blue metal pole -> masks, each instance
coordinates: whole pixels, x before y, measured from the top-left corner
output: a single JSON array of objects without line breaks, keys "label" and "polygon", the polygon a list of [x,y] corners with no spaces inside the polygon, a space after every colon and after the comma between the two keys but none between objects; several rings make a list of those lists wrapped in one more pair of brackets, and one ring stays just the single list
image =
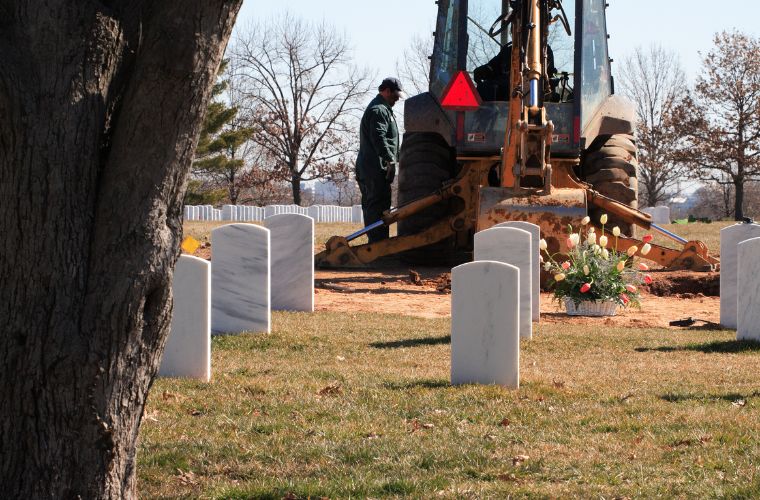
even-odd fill
[{"label": "blue metal pole", "polygon": [[349,242],[357,238],[358,238],[376,228],[383,226],[384,222],[380,220],[346,237],[346,240]]},{"label": "blue metal pole", "polygon": [[655,224],[651,224],[651,228],[668,237],[682,244],[688,243],[688,240],[685,239]]}]

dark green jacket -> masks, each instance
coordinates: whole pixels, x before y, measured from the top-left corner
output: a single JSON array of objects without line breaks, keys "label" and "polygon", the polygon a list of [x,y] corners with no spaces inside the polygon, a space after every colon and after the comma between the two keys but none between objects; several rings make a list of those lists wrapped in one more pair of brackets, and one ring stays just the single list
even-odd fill
[{"label": "dark green jacket", "polygon": [[383,161],[397,162],[399,153],[399,136],[397,124],[392,109],[379,93],[370,103],[365,111],[361,121],[360,130],[360,146],[356,166],[357,179],[368,178],[372,176],[384,175]]}]

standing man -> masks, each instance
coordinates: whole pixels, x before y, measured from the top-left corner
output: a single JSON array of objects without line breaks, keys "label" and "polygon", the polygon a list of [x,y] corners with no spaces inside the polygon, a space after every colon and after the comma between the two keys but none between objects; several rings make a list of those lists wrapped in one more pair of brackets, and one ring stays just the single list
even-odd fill
[{"label": "standing man", "polygon": [[[365,226],[380,220],[384,211],[391,208],[391,186],[397,170],[399,153],[399,133],[392,107],[401,98],[402,88],[398,79],[390,77],[383,80],[378,89],[379,93],[370,103],[366,109],[362,118],[360,128],[360,146],[356,164],[356,177],[362,196],[362,207]],[[383,226],[368,232],[369,243],[389,238],[389,227]]]}]

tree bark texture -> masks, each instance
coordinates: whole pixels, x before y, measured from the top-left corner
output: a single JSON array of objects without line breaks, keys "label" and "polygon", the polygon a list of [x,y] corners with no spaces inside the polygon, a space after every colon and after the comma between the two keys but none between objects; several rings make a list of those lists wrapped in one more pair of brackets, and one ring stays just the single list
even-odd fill
[{"label": "tree bark texture", "polygon": [[0,0],[0,289],[0,399],[4,404],[0,417],[0,485],[4,498],[130,498],[135,496],[135,448],[143,407],[165,344],[172,309],[171,282],[182,233],[181,206],[187,175],[215,75],[242,0],[116,1]]}]

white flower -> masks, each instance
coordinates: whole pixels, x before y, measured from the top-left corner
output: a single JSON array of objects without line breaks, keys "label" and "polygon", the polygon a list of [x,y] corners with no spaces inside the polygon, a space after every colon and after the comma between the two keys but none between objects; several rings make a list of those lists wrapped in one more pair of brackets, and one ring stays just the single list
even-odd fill
[{"label": "white flower", "polygon": [[547,248],[548,247],[547,243],[545,239],[541,239],[539,243],[539,246],[540,250],[545,251]]},{"label": "white flower", "polygon": [[578,245],[580,241],[580,234],[576,233],[572,233],[569,237],[571,241],[572,241],[574,245]]},{"label": "white flower", "polygon": [[609,260],[609,251],[606,249],[602,249],[602,256],[605,260]]},{"label": "white flower", "polygon": [[565,275],[564,273],[559,273],[554,276],[555,281],[559,282],[564,280],[566,276]]},{"label": "white flower", "polygon": [[601,224],[603,225],[607,223],[608,219],[608,218],[607,214],[603,214],[600,219]]},{"label": "white flower", "polygon": [[608,242],[608,239],[606,235],[602,235],[599,239],[599,245],[602,247],[606,247]]},{"label": "white flower", "polygon": [[590,223],[590,217],[587,216],[582,219],[581,224],[582,225],[584,226]]},{"label": "white flower", "polygon": [[621,233],[621,231],[619,227],[617,226],[615,226],[612,231],[612,232],[615,237],[619,237]]},{"label": "white flower", "polygon": [[646,255],[651,251],[651,246],[649,243],[645,243],[641,249],[641,255],[645,256]]},{"label": "white flower", "polygon": [[593,248],[594,254],[595,255],[599,255],[603,253],[603,251],[602,247],[597,244],[595,244]]},{"label": "white flower", "polygon": [[583,269],[584,275],[589,275],[590,273],[590,269],[588,265],[584,265]]},{"label": "white flower", "polygon": [[590,244],[595,245],[596,243],[596,234],[592,232],[589,232],[587,236],[587,240],[589,243]]}]

